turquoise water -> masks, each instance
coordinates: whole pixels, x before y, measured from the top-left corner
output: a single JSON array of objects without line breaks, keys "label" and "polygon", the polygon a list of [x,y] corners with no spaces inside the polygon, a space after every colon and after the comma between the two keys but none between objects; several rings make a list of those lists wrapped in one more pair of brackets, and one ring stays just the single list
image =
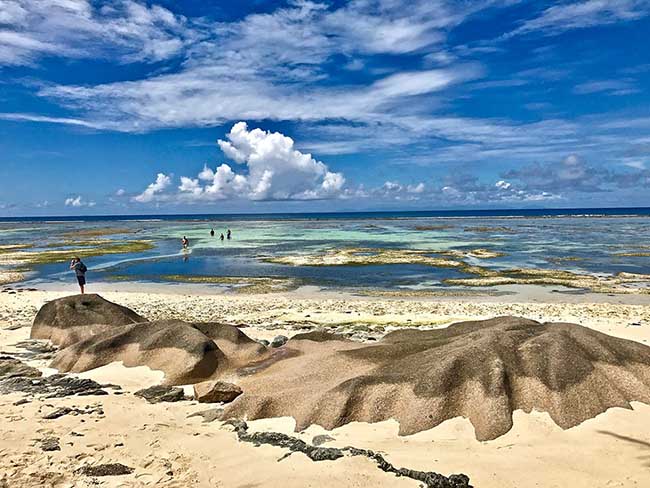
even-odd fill
[{"label": "turquoise water", "polygon": [[[472,277],[460,269],[434,267],[420,264],[378,264],[363,266],[296,266],[268,263],[265,259],[286,256],[314,255],[325,251],[350,248],[405,249],[436,251],[486,249],[504,254],[492,259],[462,258],[462,262],[495,270],[516,268],[561,269],[581,273],[614,274],[622,271],[650,275],[650,256],[623,256],[619,253],[650,254],[650,216],[548,217],[413,217],[397,218],[312,218],[212,221],[206,220],[134,220],[46,222],[0,222],[0,246],[11,244],[32,244],[30,251],[49,250],[48,245],[59,245],[78,233],[79,240],[104,239],[120,242],[134,239],[152,241],[154,249],[135,254],[119,254],[85,258],[90,271],[88,278],[96,282],[122,279],[163,282],[170,274],[181,280],[185,277],[261,277],[292,278],[303,284],[330,287],[404,289],[437,289],[446,286],[441,281],[447,278]],[[71,281],[66,262],[36,266],[30,278],[31,283]],[[97,237],[81,237],[85,231],[107,227],[124,229],[122,233]],[[180,241],[184,235],[190,239],[190,252],[182,253]],[[217,237],[229,227],[233,232],[233,239],[222,241]],[[217,235],[213,239],[208,232],[213,226]]]}]

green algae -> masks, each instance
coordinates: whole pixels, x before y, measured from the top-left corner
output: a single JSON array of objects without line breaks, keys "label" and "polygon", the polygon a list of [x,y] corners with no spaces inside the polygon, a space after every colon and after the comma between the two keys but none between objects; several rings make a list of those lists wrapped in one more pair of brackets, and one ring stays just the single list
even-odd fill
[{"label": "green algae", "polygon": [[33,248],[33,244],[10,244],[8,245],[0,245],[0,254],[5,254],[21,250]]},{"label": "green algae", "polygon": [[413,228],[418,231],[435,231],[446,230],[454,228],[454,226],[450,225],[418,225]]},{"label": "green algae", "polygon": [[62,233],[61,236],[68,239],[96,237],[119,234],[127,234],[134,233],[135,230],[127,228],[112,228],[103,228],[81,229],[74,231]]},{"label": "green algae", "polygon": [[115,241],[107,239],[96,239],[94,240],[66,240],[58,242],[51,242],[44,245],[43,248],[51,248],[74,247],[82,247],[101,246],[114,243]]},{"label": "green algae", "polygon": [[468,227],[464,228],[464,232],[487,233],[506,233],[513,234],[517,232],[510,228],[497,226],[498,227],[480,226],[476,227]]},{"label": "green algae", "polygon": [[574,256],[568,256],[564,257],[552,257],[546,258],[546,261],[556,264],[560,264],[564,262],[574,262],[583,261],[584,259],[585,258]]},{"label": "green algae", "polygon": [[138,253],[153,249],[154,245],[149,240],[132,240],[134,241],[116,242],[112,240],[110,244],[106,244],[96,247],[76,248],[61,250],[55,250],[15,253],[14,257],[22,261],[27,265],[38,265],[65,262],[69,260],[73,257],[85,258],[106,255],[117,254]]}]

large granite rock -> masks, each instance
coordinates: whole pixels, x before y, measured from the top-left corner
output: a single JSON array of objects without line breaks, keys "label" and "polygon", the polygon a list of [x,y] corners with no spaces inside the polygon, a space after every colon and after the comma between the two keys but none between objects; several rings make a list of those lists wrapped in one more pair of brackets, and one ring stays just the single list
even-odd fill
[{"label": "large granite rock", "polygon": [[302,430],[314,423],[330,430],[351,422],[376,422],[393,419],[399,422],[400,433],[406,435],[430,429],[447,420],[457,417],[469,418],[474,427],[477,439],[490,440],[505,434],[512,426],[514,410],[547,412],[557,425],[566,430],[613,407],[631,408],[630,402],[636,401],[650,404],[650,347],[637,342],[613,337],[579,325],[566,323],[543,323],[516,317],[499,317],[489,320],[457,323],[443,329],[427,330],[410,329],[391,332],[375,344],[360,344],[318,334],[295,336],[278,353],[288,348],[292,354],[237,380],[244,392],[224,409],[225,418],[256,419],[291,415],[296,421],[296,430]]},{"label": "large granite rock", "polygon": [[35,318],[31,331],[31,339],[47,339],[60,346],[64,347],[104,331],[146,321],[146,319],[128,308],[111,302],[95,294],[71,296],[51,301],[42,307]]},{"label": "large granite rock", "polygon": [[112,363],[121,361],[126,367],[145,366],[165,372],[165,384],[188,384],[202,381],[212,376],[220,365],[226,365],[226,357],[214,341],[190,324],[175,320],[140,323],[111,328],[60,350],[54,359],[52,366],[64,372],[82,372]]}]

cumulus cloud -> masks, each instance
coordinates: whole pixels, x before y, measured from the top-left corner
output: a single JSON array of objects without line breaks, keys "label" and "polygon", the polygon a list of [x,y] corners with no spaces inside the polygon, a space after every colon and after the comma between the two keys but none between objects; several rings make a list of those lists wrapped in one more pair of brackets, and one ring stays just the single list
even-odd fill
[{"label": "cumulus cloud", "polygon": [[158,173],[157,177],[155,182],[151,183],[142,193],[132,198],[134,201],[142,203],[148,203],[153,201],[158,195],[166,190],[172,183],[171,178],[163,173]]},{"label": "cumulus cloud", "polygon": [[322,162],[296,149],[293,139],[280,133],[265,131],[258,128],[250,130],[245,122],[238,122],[232,128],[224,140],[219,140],[218,144],[226,157],[238,165],[243,166],[243,171],[239,172],[228,164],[222,163],[214,169],[206,165],[196,177],[180,176],[180,183],[173,193],[165,192],[171,187],[171,178],[162,173],[158,174],[157,180],[148,187],[142,194],[135,197],[135,201],[146,203],[157,200],[162,201],[206,202],[226,199],[273,200],[306,200],[335,198],[343,195],[345,179],[342,173],[333,172]]},{"label": "cumulus cloud", "polygon": [[66,198],[64,202],[65,206],[76,207],[92,207],[96,205],[96,202],[92,201],[85,201],[81,196],[72,197]]}]

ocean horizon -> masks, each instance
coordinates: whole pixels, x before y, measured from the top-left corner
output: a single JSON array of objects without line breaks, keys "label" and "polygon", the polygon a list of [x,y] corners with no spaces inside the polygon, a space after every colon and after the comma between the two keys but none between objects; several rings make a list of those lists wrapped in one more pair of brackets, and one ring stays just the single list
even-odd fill
[{"label": "ocean horizon", "polygon": [[433,217],[556,217],[567,216],[571,217],[624,216],[650,216],[650,207],[571,207],[565,208],[492,209],[417,210],[338,211],[334,212],[303,212],[235,213],[186,213],[164,214],[117,214],[95,215],[59,215],[37,216],[0,216],[0,222],[36,222],[59,221],[65,222],[78,221],[144,220],[177,220],[181,219],[200,220],[274,220],[297,219],[382,219],[418,217],[422,218]]}]

